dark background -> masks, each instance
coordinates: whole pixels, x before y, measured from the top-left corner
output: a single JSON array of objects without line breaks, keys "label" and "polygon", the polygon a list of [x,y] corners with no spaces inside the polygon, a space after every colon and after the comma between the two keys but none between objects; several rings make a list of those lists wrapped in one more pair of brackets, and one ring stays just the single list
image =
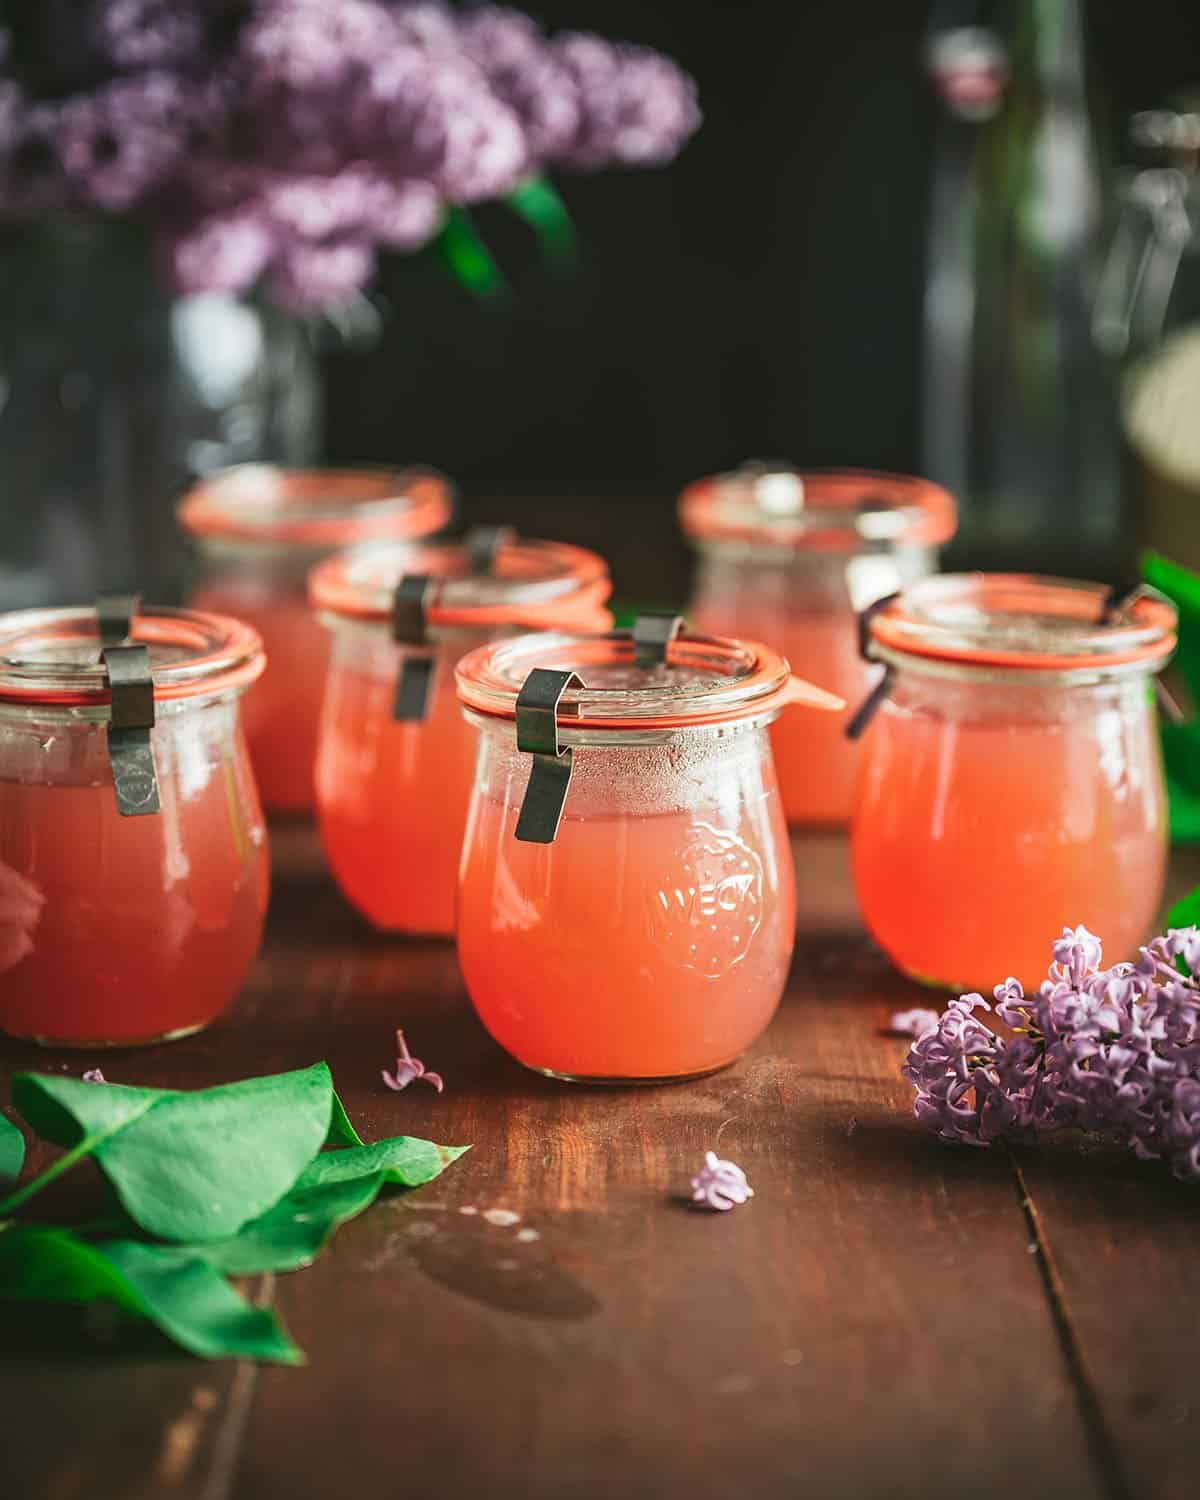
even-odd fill
[{"label": "dark background", "polygon": [[[750,0],[739,5],[660,0],[547,0],[535,9],[549,28],[587,28],[662,48],[698,78],[706,125],[677,163],[663,170],[570,177],[559,181],[577,224],[583,255],[574,275],[556,274],[540,262],[530,232],[501,209],[484,210],[479,221],[512,283],[512,297],[501,306],[480,306],[429,256],[390,260],[381,281],[390,312],[382,339],[373,351],[330,355],[329,444],[333,459],[422,460],[444,468],[462,483],[469,511],[499,497],[544,497],[538,519],[572,496],[637,503],[630,520],[658,531],[682,482],[753,456],[789,457],[803,466],[842,464],[916,470],[919,339],[926,179],[937,109],[921,60],[928,0]],[[1127,116],[1200,76],[1200,4],[1195,0],[1105,0],[1087,5],[1090,70],[1113,154],[1119,154]],[[567,529],[590,529],[584,514]]]}]

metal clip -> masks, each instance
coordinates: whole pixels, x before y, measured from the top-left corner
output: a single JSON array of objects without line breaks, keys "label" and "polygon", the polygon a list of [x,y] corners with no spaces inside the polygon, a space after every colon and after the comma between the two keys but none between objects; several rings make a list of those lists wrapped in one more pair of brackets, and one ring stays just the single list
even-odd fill
[{"label": "metal clip", "polygon": [[[895,674],[891,664],[884,664],[883,674],[860,706],[844,726],[845,737],[852,741],[857,740],[867,728],[878,709],[891,691]],[[879,612],[899,597],[899,593],[892,593],[874,601],[858,614],[858,646],[861,659],[873,665],[878,664],[871,652],[871,622]]]},{"label": "metal clip", "polygon": [[434,656],[426,635],[426,612],[433,581],[427,574],[410,574],[401,578],[393,594],[392,637],[401,646],[414,648],[403,653],[393,703],[392,719],[403,722],[420,722],[426,718],[434,671]]},{"label": "metal clip", "polygon": [[632,633],[635,651],[635,666],[646,668],[665,664],[668,645],[675,639],[683,625],[683,617],[666,611],[647,611],[637,614]]},{"label": "metal clip", "polygon": [[[1117,616],[1147,591],[1147,585],[1141,580],[1124,582],[1111,587],[1103,601],[1101,619],[1103,623],[1115,623]],[[1153,680],[1156,700],[1163,717],[1170,723],[1178,725],[1187,721],[1187,716],[1160,676],[1156,675]]]},{"label": "metal clip", "polygon": [[159,793],[151,743],[151,729],[155,722],[154,688],[148,649],[140,645],[109,645],[102,650],[101,657],[108,676],[111,701],[111,715],[108,730],[108,746],[119,815],[138,816],[158,813],[160,809]]},{"label": "metal clip", "polygon": [[515,541],[516,533],[515,527],[502,525],[471,528],[464,538],[463,544],[469,556],[472,572],[477,575],[491,574],[499,549]]},{"label": "metal clip", "polygon": [[585,686],[575,673],[569,671],[534,668],[527,676],[516,701],[517,749],[532,756],[531,771],[515,830],[515,837],[520,841],[547,844],[555,842],[572,774],[572,752],[570,747],[560,747],[558,735],[558,707],[563,694],[568,688]]},{"label": "metal clip", "polygon": [[95,604],[98,634],[102,647],[116,646],[127,642],[131,634],[133,620],[137,615],[141,602],[141,594],[98,595]]},{"label": "metal clip", "polygon": [[1122,582],[1110,588],[1103,601],[1100,620],[1105,624],[1114,623],[1119,614],[1144,592],[1145,584],[1140,580]]}]

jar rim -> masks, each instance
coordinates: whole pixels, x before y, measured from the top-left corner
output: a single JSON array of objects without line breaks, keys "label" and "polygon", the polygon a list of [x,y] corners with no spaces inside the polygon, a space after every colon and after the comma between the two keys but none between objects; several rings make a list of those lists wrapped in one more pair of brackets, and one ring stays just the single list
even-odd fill
[{"label": "jar rim", "polygon": [[876,544],[937,546],[951,539],[957,527],[957,511],[954,499],[946,489],[926,479],[868,470],[833,469],[800,471],[785,465],[748,464],[738,470],[701,479],[685,488],[679,499],[679,519],[685,534],[699,543],[735,542],[796,551],[845,553]]},{"label": "jar rim", "polygon": [[[31,609],[0,614],[0,702],[70,706],[97,706],[110,702],[108,674],[100,654],[102,649],[97,611],[90,607]],[[220,614],[144,605],[132,621],[128,643],[148,647],[155,701],[178,700],[246,688],[260,676],[267,662],[258,632],[244,622]]]},{"label": "jar rim", "polygon": [[574,672],[582,685],[565,688],[556,710],[570,727],[590,733],[681,729],[731,723],[775,714],[790,702],[834,711],[844,706],[842,699],[793,677],[787,660],[769,647],[753,642],[682,631],[667,645],[665,661],[652,667],[638,666],[632,629],[588,635],[544,632],[491,642],[466,654],[455,667],[457,695],[465,707],[487,717],[515,721],[518,696],[528,674],[537,667]]},{"label": "jar rim", "polygon": [[419,538],[431,535],[448,523],[453,509],[453,491],[448,479],[434,469],[421,467],[398,469],[381,466],[290,469],[263,463],[246,463],[216,471],[193,486],[176,506],[177,521],[186,532],[199,538],[327,548],[344,546],[370,538]]},{"label": "jar rim", "polygon": [[888,659],[918,658],[992,669],[1043,672],[1104,671],[1138,665],[1154,670],[1164,665],[1176,646],[1177,613],[1168,600],[1147,587],[1112,604],[1111,591],[1099,583],[1028,574],[965,573],[935,575],[916,581],[875,612],[869,623],[870,638]]},{"label": "jar rim", "polygon": [[414,546],[387,542],[369,542],[340,553],[316,566],[309,574],[309,600],[315,608],[334,616],[378,624],[392,621],[397,587],[405,577],[426,575],[432,582],[423,617],[430,626],[512,625],[601,631],[611,625],[611,614],[602,606],[612,590],[607,563],[599,554],[574,545],[540,539],[509,537],[500,539],[484,570],[477,570],[477,560],[464,542],[445,542]]}]

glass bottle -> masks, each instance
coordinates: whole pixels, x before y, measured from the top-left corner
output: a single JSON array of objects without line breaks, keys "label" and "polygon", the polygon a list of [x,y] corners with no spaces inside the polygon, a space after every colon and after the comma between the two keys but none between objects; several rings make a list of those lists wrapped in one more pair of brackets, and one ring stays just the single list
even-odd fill
[{"label": "glass bottle", "polygon": [[[1123,539],[1117,406],[1110,372],[1091,339],[1091,320],[1105,192],[1092,105],[1087,86],[1080,0],[1018,0],[1009,32],[948,26],[935,32],[929,57],[944,109],[934,156],[925,305],[922,469],[956,494],[961,522],[951,559],[988,567],[1043,567],[1103,574],[1120,571]],[[964,72],[988,85],[964,89]]]},{"label": "glass bottle", "polygon": [[1120,370],[1122,424],[1130,456],[1131,492],[1140,517],[1142,536],[1151,546],[1192,569],[1200,569],[1200,174],[1200,107],[1195,99],[1174,109],[1151,111],[1134,117],[1132,143],[1149,163],[1127,173],[1118,192],[1120,209],[1096,309],[1095,330],[1098,343]]}]

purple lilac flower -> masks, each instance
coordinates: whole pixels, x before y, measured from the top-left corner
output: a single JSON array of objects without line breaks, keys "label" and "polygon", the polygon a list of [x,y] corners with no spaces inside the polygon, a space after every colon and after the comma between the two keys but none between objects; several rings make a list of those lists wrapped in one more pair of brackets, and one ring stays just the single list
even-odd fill
[{"label": "purple lilac flower", "polygon": [[[388,1088],[394,1091],[401,1091],[414,1081],[419,1080],[429,1083],[439,1093],[443,1092],[444,1082],[440,1075],[425,1068],[424,1064],[410,1054],[402,1029],[396,1029],[397,1062],[394,1073],[382,1072],[383,1081]],[[508,1222],[516,1222],[518,1216],[514,1216]],[[504,1211],[494,1210],[488,1212],[495,1213]]]},{"label": "purple lilac flower", "polygon": [[692,81],[658,53],[578,35],[549,41],[534,20],[494,4],[462,13],[442,0],[38,0],[18,32],[0,24],[0,218],[17,221],[82,210],[138,214],[155,232],[174,285],[194,290],[242,290],[263,278],[292,307],[307,309],[348,299],[364,283],[377,245],[412,250],[437,233],[448,205],[504,196],[541,165],[559,160],[581,166],[655,163],[673,155],[699,121]]},{"label": "purple lilac flower", "polygon": [[441,197],[429,183],[414,181],[394,182],[360,162],[330,176],[274,176],[261,189],[262,210],[281,233],[308,240],[351,237],[368,238],[403,249],[415,249],[429,240],[440,226],[443,209]]},{"label": "purple lilac flower", "polygon": [[206,43],[209,6],[202,0],[94,0],[87,24],[88,39],[98,55],[117,69],[126,70],[174,66],[191,61]]},{"label": "purple lilac flower", "polygon": [[698,127],[701,119],[693,80],[669,59],[648,48],[610,43],[599,37],[581,33],[564,35],[552,44],[555,55],[569,71],[577,89],[581,123],[574,141],[561,158],[568,165],[593,169],[613,163],[647,166],[669,162]]},{"label": "purple lilac flower", "polygon": [[460,28],[463,48],[481,69],[497,96],[515,112],[524,130],[530,155],[540,162],[568,153],[581,129],[581,110],[578,86],[570,68],[548,44],[539,26],[529,16],[508,8],[489,6],[466,13]]},{"label": "purple lilac flower", "polygon": [[435,0],[389,0],[389,8],[402,41],[431,50],[454,51],[460,46],[459,23],[450,7]]},{"label": "purple lilac flower", "polygon": [[93,92],[71,97],[60,106],[54,132],[63,168],[79,200],[112,213],[130,208],[165,180],[192,138],[194,97],[179,76],[166,72],[149,72],[117,79]]},{"label": "purple lilac flower", "polygon": [[710,1149],[705,1155],[705,1164],[691,1181],[693,1202],[718,1211],[729,1211],[733,1206],[745,1204],[754,1194],[742,1169],[731,1161],[719,1159]]},{"label": "purple lilac flower", "polygon": [[166,233],[159,243],[170,284],[183,293],[239,292],[252,287],[274,256],[278,242],[271,222],[252,209],[239,208],[223,214],[214,214],[192,222],[184,228]]},{"label": "purple lilac flower", "polygon": [[1103,970],[1100,940],[1082,927],[1066,930],[1054,944],[1048,978],[1032,996],[1012,977],[995,987],[996,1015],[1015,1034],[1009,1039],[989,1031],[972,1016],[980,997],[970,995],[951,1003],[935,1032],[922,1035],[910,1051],[904,1070],[916,1087],[915,1114],[943,1140],[978,1145],[997,1139],[1032,1140],[1040,1133],[1071,1126],[1126,1142],[1141,1158],[1163,1158],[1182,1180],[1200,1180],[1200,984],[1176,970],[1176,959],[1200,963],[1200,929],[1177,929],[1143,947],[1138,962]]},{"label": "purple lilac flower", "polygon": [[93,1068],[85,1071],[82,1075],[82,1081],[93,1084],[105,1084],[106,1080],[100,1068]]},{"label": "purple lilac flower", "polygon": [[21,102],[9,105],[11,117],[7,124],[7,143],[0,146],[0,217],[24,219],[62,211],[69,204],[71,192],[57,135],[58,113],[54,106],[42,103],[25,104]]},{"label": "purple lilac flower", "polygon": [[353,103],[366,88],[375,70],[394,53],[399,40],[394,23],[386,8],[372,0],[264,0],[241,32],[237,57],[243,91],[240,130],[251,151],[287,170],[324,172],[338,169],[354,155],[353,145],[344,128]]},{"label": "purple lilac flower", "polygon": [[939,1023],[939,1013],[931,1009],[918,1007],[905,1011],[894,1012],[891,1016],[885,1030],[887,1035],[918,1038],[926,1032],[936,1029]]},{"label": "purple lilac flower", "polygon": [[413,47],[398,47],[379,60],[349,111],[356,140],[386,174],[400,180],[417,179],[431,183],[447,200],[464,203],[501,196],[512,189],[528,171],[530,160],[521,124],[514,112],[491,92],[482,73],[465,57],[445,57]]},{"label": "purple lilac flower", "polygon": [[268,280],[274,299],[280,306],[297,313],[313,312],[333,308],[352,300],[369,281],[374,265],[374,254],[370,244],[347,240],[318,243],[297,242],[283,248],[270,269]]}]

